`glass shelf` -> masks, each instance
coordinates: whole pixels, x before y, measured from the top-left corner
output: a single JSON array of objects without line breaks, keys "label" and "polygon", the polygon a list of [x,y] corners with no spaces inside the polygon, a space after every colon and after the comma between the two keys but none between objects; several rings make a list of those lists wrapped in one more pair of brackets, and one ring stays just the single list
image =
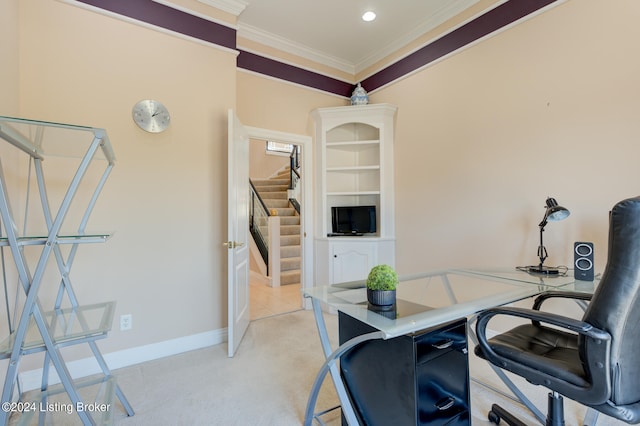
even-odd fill
[{"label": "glass shelf", "polygon": [[[61,235],[57,236],[56,241],[59,244],[68,244],[91,243],[99,243],[106,242],[114,233],[96,233],[94,234],[70,235]],[[47,240],[48,236],[27,236],[23,237],[18,237],[17,240],[18,246],[39,245],[44,245]],[[7,237],[2,237],[0,240],[0,246],[9,246],[10,244]]]},{"label": "glass shelf", "polygon": [[[115,301],[90,305],[79,305],[71,288],[69,273],[79,244],[107,242],[112,233],[91,233],[86,231],[87,223],[102,189],[115,163],[115,158],[106,130],[92,127],[0,116],[0,142],[5,142],[29,156],[29,177],[34,170],[43,217],[20,235],[8,200],[23,198],[8,191],[21,191],[15,181],[5,182],[1,164],[0,214],[3,219],[3,236],[0,240],[0,247],[10,247],[20,283],[27,294],[20,309],[20,299],[16,298],[14,312],[26,315],[16,325],[16,329],[0,343],[0,359],[8,359],[2,397],[2,401],[14,401],[20,357],[34,353],[47,352],[47,368],[42,368],[45,374],[52,365],[62,385],[46,391],[40,398],[37,411],[22,410],[16,424],[29,424],[33,421],[43,424],[70,424],[74,421],[102,424],[110,423],[112,419],[111,411],[70,409],[78,416],[71,416],[54,408],[54,417],[46,404],[44,414],[40,408],[49,400],[88,401],[95,400],[75,391],[77,381],[73,379],[58,348],[79,344],[88,344],[102,372],[100,381],[110,389],[98,391],[107,394],[108,405],[116,395],[129,417],[135,413],[112,376],[95,340],[106,338],[112,326]],[[58,271],[63,278],[54,280],[52,285],[58,285],[58,296],[51,311],[47,313],[38,295],[50,277],[45,271],[55,256]],[[52,180],[56,211],[52,212],[46,188],[48,180]],[[0,411],[0,424],[9,424],[10,411]],[[56,157],[52,168],[45,168],[53,173],[44,174],[43,160],[50,161],[51,157]],[[41,253],[31,272],[29,265],[35,257],[30,253],[39,249]],[[24,218],[30,217],[28,196],[24,208]],[[69,307],[59,308],[66,292]],[[60,245],[70,245],[70,250],[61,250]],[[82,193],[80,205],[73,200]],[[51,309],[51,301],[47,297],[46,309]],[[80,223],[68,223],[67,217]],[[19,401],[29,401],[28,396]],[[32,315],[35,309],[40,315]]]},{"label": "glass shelf", "polygon": [[[59,309],[45,313],[44,317],[55,345],[63,346],[67,344],[78,343],[78,340],[95,340],[106,336],[111,329],[115,307],[115,302],[106,302],[97,304],[80,306],[75,308],[69,308]],[[32,316],[22,348],[23,353],[32,353],[45,350],[45,346],[39,331]],[[14,345],[15,333],[12,333],[9,337],[0,343],[0,359],[10,357]]]},{"label": "glass shelf", "polygon": [[0,137],[33,157],[41,159],[50,156],[82,158],[86,153],[88,148],[95,138],[101,139],[101,146],[94,158],[105,159],[111,164],[115,162],[115,157],[105,129],[98,128],[9,117],[0,116]]},{"label": "glass shelf", "polygon": [[[78,408],[70,400],[61,384],[51,386],[45,391],[38,391],[28,394],[23,405],[22,413],[16,424],[20,426],[47,424],[82,425],[80,418],[76,415]],[[75,387],[83,397],[83,401],[93,401],[81,404],[81,408],[90,415],[96,425],[108,425],[113,424],[114,420],[113,416],[116,384],[116,380],[113,376],[79,380],[75,382]]]}]

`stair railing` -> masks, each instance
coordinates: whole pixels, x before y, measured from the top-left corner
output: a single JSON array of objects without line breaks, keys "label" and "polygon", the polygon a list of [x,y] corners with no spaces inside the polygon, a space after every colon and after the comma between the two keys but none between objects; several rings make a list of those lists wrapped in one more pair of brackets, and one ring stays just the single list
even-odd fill
[{"label": "stair railing", "polygon": [[300,171],[300,151],[298,146],[294,144],[290,157],[289,180],[289,192],[290,196],[289,201],[300,215],[300,205],[297,199],[297,195],[299,192],[298,184],[301,179]]},{"label": "stair railing", "polygon": [[289,189],[293,191],[296,187],[300,179],[299,168],[300,170],[300,160],[299,147],[296,145],[294,145],[290,155],[289,180]]},{"label": "stair railing", "polygon": [[269,273],[268,269],[269,261],[269,228],[268,223],[270,214],[269,210],[250,179],[250,201],[249,206],[250,210],[249,215],[250,231],[267,268],[267,274]]}]

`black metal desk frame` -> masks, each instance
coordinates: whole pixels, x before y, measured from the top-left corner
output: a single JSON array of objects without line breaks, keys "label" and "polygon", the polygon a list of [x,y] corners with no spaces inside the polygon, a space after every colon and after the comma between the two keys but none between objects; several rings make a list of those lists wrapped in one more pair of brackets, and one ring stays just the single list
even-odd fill
[{"label": "black metal desk frame", "polygon": [[[319,420],[318,415],[314,411],[319,391],[325,377],[329,373],[337,393],[344,417],[350,426],[358,425],[358,421],[341,378],[337,362],[343,354],[370,339],[387,339],[414,332],[463,317],[469,317],[468,333],[473,343],[478,343],[472,326],[478,313],[489,308],[505,305],[536,296],[544,291],[561,288],[566,290],[593,291],[593,283],[577,289],[573,277],[557,277],[549,278],[532,276],[528,274],[513,270],[486,271],[453,269],[400,277],[399,291],[405,282],[427,281],[427,287],[432,281],[439,281],[449,304],[409,317],[402,321],[388,319],[367,310],[360,300],[354,303],[353,296],[359,291],[364,293],[364,282],[354,282],[331,286],[325,286],[303,289],[304,296],[311,299],[316,323],[325,359],[316,377],[309,397],[305,415],[304,426],[311,426],[314,419]],[[357,318],[379,330],[350,340],[333,350],[330,341],[323,315],[325,309],[342,311]],[[507,286],[508,291],[460,300],[452,285],[451,277],[463,277]],[[546,417],[517,387],[504,372],[496,367],[491,366],[493,370],[515,396],[515,400],[524,404],[543,425]],[[589,408],[584,424],[595,425],[597,418],[597,412]],[[349,293],[347,298],[341,299],[340,295]],[[503,394],[501,390],[491,389]]]}]

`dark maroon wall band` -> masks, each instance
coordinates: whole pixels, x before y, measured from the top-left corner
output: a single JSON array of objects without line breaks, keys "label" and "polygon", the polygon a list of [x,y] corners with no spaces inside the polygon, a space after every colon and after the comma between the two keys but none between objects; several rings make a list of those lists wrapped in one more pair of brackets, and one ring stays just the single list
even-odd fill
[{"label": "dark maroon wall band", "polygon": [[374,90],[408,74],[424,66],[473,42],[553,3],[558,0],[510,0],[438,39],[362,81],[362,86],[368,91]]},{"label": "dark maroon wall band", "polygon": [[[514,22],[527,16],[559,0],[510,0],[502,4],[363,80],[361,85],[369,92],[392,82]],[[149,0],[77,0],[77,1],[179,33],[232,49],[237,49],[235,29],[209,21]],[[349,97],[356,85],[251,53],[239,50],[237,64],[239,68],[342,96]]]},{"label": "dark maroon wall band", "polygon": [[236,49],[236,30],[231,28],[149,0],[77,0],[78,2],[97,7],[121,15],[182,34],[225,47],[232,49]]}]

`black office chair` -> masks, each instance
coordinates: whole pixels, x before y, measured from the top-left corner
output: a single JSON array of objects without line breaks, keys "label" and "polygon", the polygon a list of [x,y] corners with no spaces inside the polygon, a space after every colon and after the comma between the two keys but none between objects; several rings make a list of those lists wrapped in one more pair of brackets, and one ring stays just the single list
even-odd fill
[{"label": "black office chair", "polygon": [[[532,309],[504,307],[487,310],[479,315],[476,328],[479,342],[475,350],[476,354],[502,369],[523,377],[530,382],[550,389],[546,424],[556,426],[564,425],[562,395],[605,414],[632,424],[640,423],[640,196],[618,202],[610,212],[608,255],[605,270],[593,296],[582,293],[555,291],[544,293],[537,298]],[[581,321],[552,313],[540,312],[543,301],[556,297],[590,301]],[[486,337],[487,323],[497,315],[508,315],[532,320],[527,323],[490,339]],[[510,425],[523,425],[495,404],[489,414],[489,420],[498,424],[501,418]]]}]

